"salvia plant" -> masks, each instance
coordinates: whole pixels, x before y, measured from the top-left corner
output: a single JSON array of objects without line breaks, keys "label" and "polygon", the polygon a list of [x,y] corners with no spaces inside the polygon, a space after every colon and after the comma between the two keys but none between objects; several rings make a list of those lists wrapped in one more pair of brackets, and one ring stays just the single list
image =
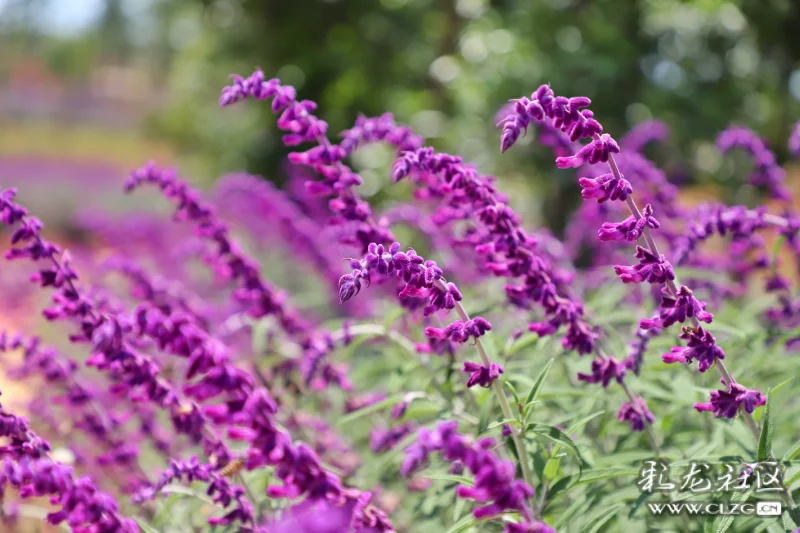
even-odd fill
[{"label": "salvia plant", "polygon": [[[798,526],[794,490],[800,475],[792,461],[800,452],[793,379],[800,312],[792,269],[800,255],[800,224],[785,171],[765,141],[747,128],[733,125],[715,140],[721,153],[744,152],[753,160],[745,184],[749,205],[688,204],[672,180],[643,153],[648,143],[664,142],[670,131],[659,121],[641,123],[618,140],[606,133],[585,96],[563,97],[546,84],[503,107],[498,126],[501,153],[526,135],[536,136],[569,181],[575,175],[583,200],[560,240],[516,212],[526,201],[504,193],[504,179],[486,175],[462,157],[439,152],[390,114],[356,118],[353,127],[334,137],[312,101],[300,99],[294,88],[257,71],[224,87],[218,104],[225,107],[253,99],[271,107],[289,154],[285,189],[244,173],[222,177],[212,191],[199,192],[173,170],[147,163],[119,183],[131,195],[157,194],[173,208],[172,220],[149,211],[126,215],[82,212],[75,223],[92,237],[92,244],[65,251],[8,186],[0,190],[0,216],[9,244],[2,276],[6,294],[36,302],[45,294],[42,331],[2,331],[0,345],[7,380],[24,382],[35,394],[7,394],[0,409],[2,524],[5,532],[37,520],[77,532],[227,531],[289,533],[644,531],[794,531]],[[658,493],[636,481],[655,460],[674,473],[701,461],[713,468],[733,467],[736,479],[749,478],[763,463],[776,463],[782,481],[767,495],[745,481],[741,492],[695,494],[680,481]],[[782,512],[772,516],[657,515],[646,504],[688,499],[730,502],[781,501]],[[374,144],[389,146],[395,202],[368,202],[351,155]],[[800,124],[787,142],[791,154],[800,155]],[[39,291],[18,289],[26,274]]]}]

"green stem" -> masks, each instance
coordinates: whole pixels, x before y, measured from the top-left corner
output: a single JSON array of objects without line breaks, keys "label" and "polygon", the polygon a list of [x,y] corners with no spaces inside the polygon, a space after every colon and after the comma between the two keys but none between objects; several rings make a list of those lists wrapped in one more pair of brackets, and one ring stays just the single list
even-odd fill
[{"label": "green stem", "polygon": [[[528,456],[525,444],[522,435],[522,429],[515,425],[511,428],[511,436],[516,448],[524,481],[532,488],[534,487],[532,474],[528,461]],[[508,402],[500,380],[494,380],[491,386],[497,398],[504,416],[507,419],[515,419],[513,412]],[[491,362],[481,338],[475,338],[475,345],[477,352],[483,363],[486,367],[490,366]],[[455,310],[461,319],[465,322],[471,319],[460,301],[456,303]],[[438,288],[444,291],[448,290],[443,279],[436,282]],[[536,503],[533,497],[529,503],[532,509],[536,509]]]}]

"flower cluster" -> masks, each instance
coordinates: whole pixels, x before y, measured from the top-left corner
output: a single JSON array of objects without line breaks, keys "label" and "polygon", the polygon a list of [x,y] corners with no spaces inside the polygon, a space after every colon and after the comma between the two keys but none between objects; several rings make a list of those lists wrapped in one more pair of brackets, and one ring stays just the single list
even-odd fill
[{"label": "flower cluster", "polygon": [[636,396],[633,401],[623,403],[617,414],[618,420],[630,423],[632,431],[642,431],[647,423],[652,423],[654,420],[654,416],[649,410],[645,402],[640,396]]},{"label": "flower cluster", "polygon": [[[767,399],[763,394],[756,390],[749,390],[734,381],[727,385],[727,390],[722,390],[710,391],[710,403],[699,403],[694,406],[699,412],[708,411],[713,413],[715,417],[735,418],[741,408],[748,413],[752,413],[757,407],[765,404]],[[722,380],[723,385],[727,384]]]},{"label": "flower cluster", "polygon": [[[592,139],[572,156],[560,156],[555,161],[559,168],[580,167],[587,163],[607,162],[611,174],[599,182],[588,182],[584,178],[584,198],[610,199],[615,192],[618,200],[624,201],[631,214],[634,224],[640,223],[641,233],[633,233],[637,237],[644,236],[645,246],[637,245],[635,256],[640,262],[633,266],[615,265],[614,270],[624,283],[648,283],[663,286],[668,298],[662,300],[657,324],[651,320],[643,321],[644,326],[665,327],[666,323],[681,322],[688,318],[692,324],[683,328],[680,338],[689,341],[687,347],[673,347],[670,353],[663,355],[663,361],[689,363],[697,359],[699,371],[704,372],[718,361],[723,381],[732,387],[733,379],[721,363],[725,355],[712,334],[699,326],[700,321],[711,322],[713,316],[705,311],[705,305],[695,300],[688,288],[678,288],[673,267],[659,251],[651,233],[661,225],[652,223],[652,210],[649,203],[644,213],[640,211],[632,197],[632,188],[626,185],[622,192],[618,192],[624,178],[612,154],[621,152],[618,145],[608,134],[601,134],[602,129],[589,110],[577,111],[579,102],[582,109],[589,106],[589,100],[582,97],[571,98],[555,97],[549,87],[543,85],[528,99],[518,100],[511,114],[502,121],[504,128],[501,143],[501,152],[506,150],[517,140],[521,128],[526,128],[531,121],[551,121],[553,126],[569,133],[573,141],[583,137]],[[723,133],[718,140],[718,146],[724,151],[736,146],[745,147],[755,156],[757,169],[750,181],[756,185],[766,185],[774,196],[785,200],[791,198],[783,183],[784,171],[776,165],[775,157],[760,140],[744,129],[734,128]],[[644,427],[643,421],[652,417],[641,413],[633,402],[622,407],[618,416],[623,421],[635,416],[632,427]],[[756,212],[755,223],[749,220],[750,215],[737,212],[733,218],[734,228],[740,231],[741,226],[753,227],[763,218],[763,212]],[[604,224],[599,233],[601,237],[608,236],[608,240],[621,240],[620,226]],[[691,239],[680,246],[686,254],[694,245]],[[716,410],[731,419],[738,411]],[[697,236],[707,235],[708,228],[700,226]],[[723,232],[722,216],[716,216],[717,226]],[[639,367],[634,358],[631,365]],[[622,222],[625,231],[629,228]],[[592,191],[602,191],[599,195]]]},{"label": "flower cluster", "polygon": [[[290,436],[276,426],[277,405],[266,390],[253,388],[254,378],[233,365],[224,346],[212,338],[187,314],[164,315],[165,311],[146,304],[140,305],[132,317],[113,312],[108,307],[96,304],[79,290],[74,282],[79,278],[66,259],[56,260],[57,247],[49,244],[38,235],[43,226],[13,201],[13,194],[2,193],[3,202],[0,206],[6,223],[20,226],[13,238],[26,247],[11,249],[10,257],[48,258],[52,264],[33,278],[43,285],[55,287],[58,291],[54,297],[57,305],[46,312],[47,318],[74,317],[81,321],[80,335],[72,335],[75,342],[90,342],[94,354],[87,360],[87,364],[109,372],[115,380],[115,390],[138,400],[148,400],[167,410],[177,431],[190,436],[214,460],[211,464],[193,467],[194,477],[209,482],[209,494],[226,506],[236,501],[235,508],[222,517],[211,517],[211,523],[222,524],[251,520],[251,506],[245,501],[243,488],[229,485],[226,480],[208,472],[226,466],[235,457],[213,429],[216,424],[226,426],[228,438],[248,443],[248,454],[244,464],[248,469],[269,465],[276,467],[276,476],[285,484],[269,488],[268,494],[273,498],[306,496],[311,500],[325,499],[337,505],[362,501],[362,493],[342,487],[338,478],[322,466],[314,452],[304,445],[293,445]],[[134,336],[156,340],[160,349],[187,359],[185,398],[160,376],[161,367],[154,359],[137,352],[130,339]],[[371,532],[392,532],[392,526],[380,511],[354,504],[353,528],[362,523]],[[191,191],[169,182],[163,182],[166,189],[181,199],[180,213],[206,222],[209,211],[192,199]],[[186,469],[176,462],[161,479],[175,479]],[[224,227],[200,224],[225,243]],[[202,406],[198,405],[219,396],[225,403]],[[19,430],[20,423],[8,425],[10,429]]]},{"label": "flower cluster", "polygon": [[201,199],[199,192],[177,177],[175,172],[170,170],[162,171],[151,164],[132,172],[124,187],[130,191],[144,183],[152,183],[159,187],[165,196],[177,206],[175,217],[180,220],[188,220],[194,223],[200,236],[213,242],[216,248],[209,255],[208,260],[214,267],[217,274],[224,279],[238,282],[239,286],[233,296],[251,317],[258,318],[274,316],[285,333],[303,349],[303,370],[306,381],[310,382],[319,374],[326,383],[335,383],[346,389],[351,387],[342,367],[323,360],[334,346],[328,331],[317,330],[286,303],[286,296],[270,284],[262,275],[257,261],[242,251],[241,247],[231,235],[228,226],[216,215],[214,207]]},{"label": "flower cluster", "polygon": [[[424,308],[424,315],[428,316],[443,310],[448,311],[456,308],[463,296],[457,287],[444,279],[442,270],[433,260],[425,260],[412,249],[402,252],[400,243],[394,242],[387,251],[382,244],[371,243],[363,260],[350,259],[352,273],[341,276],[339,284],[340,301],[344,302],[356,295],[361,289],[363,283],[369,284],[375,275],[380,276],[383,280],[393,277],[400,279],[403,284],[397,295],[402,299],[411,297],[425,299],[428,303]],[[478,339],[491,329],[491,323],[480,317],[454,321],[444,328],[428,327],[424,330],[432,345],[444,342],[466,343],[470,338]],[[479,364],[465,361],[463,371],[471,375],[466,384],[471,387],[477,384],[483,387],[489,387],[503,372],[503,367],[495,363]]]},{"label": "flower cluster", "polygon": [[457,495],[462,498],[474,500],[485,505],[474,509],[473,513],[476,518],[490,517],[508,510],[519,510],[525,519],[525,524],[507,524],[505,533],[517,533],[529,531],[554,532],[552,528],[535,521],[531,510],[526,502],[533,493],[533,489],[521,481],[515,479],[515,468],[513,463],[502,460],[493,452],[497,442],[491,438],[484,438],[473,444],[457,432],[458,424],[454,422],[446,422],[439,425],[435,430],[421,429],[416,442],[407,449],[400,470],[406,477],[427,463],[431,454],[440,453],[444,459],[451,463],[461,463],[475,476],[475,483],[471,486],[460,485],[457,490]]},{"label": "flower cluster", "polygon": [[271,100],[273,113],[280,114],[277,124],[279,128],[289,132],[283,139],[286,146],[294,146],[305,143],[317,143],[314,147],[304,152],[292,152],[288,157],[293,164],[310,167],[324,178],[321,182],[307,182],[308,193],[333,197],[328,204],[335,214],[335,223],[339,225],[351,224],[353,229],[340,235],[341,243],[358,246],[365,251],[368,244],[374,242],[388,244],[394,239],[388,228],[381,222],[373,219],[371,206],[355,194],[354,188],[363,183],[363,179],[343,162],[356,148],[368,143],[384,142],[403,150],[416,149],[423,141],[408,128],[396,126],[390,113],[376,118],[359,117],[354,127],[342,133],[343,141],[338,144],[332,143],[326,135],[328,127],[326,123],[312,114],[316,107],[315,103],[307,100],[297,101],[295,88],[281,84],[279,79],[265,80],[264,73],[258,69],[250,77],[233,76],[233,84],[223,89],[219,105],[226,106],[250,97],[259,100]]},{"label": "flower cluster", "polygon": [[640,328],[647,330],[654,328],[663,328],[668,327],[677,322],[683,323],[688,319],[696,318],[695,319],[708,324],[712,322],[713,315],[705,310],[706,306],[705,302],[697,300],[689,288],[682,285],[678,290],[676,296],[672,297],[669,291],[664,291],[659,309],[659,315],[655,318],[641,320],[639,324]]},{"label": "flower cluster", "polygon": [[[531,308],[533,303],[541,305],[548,317],[547,323],[531,323],[531,330],[543,335],[553,334],[566,325],[566,334],[562,341],[564,348],[584,354],[593,352],[598,333],[583,317],[584,311],[582,303],[568,292],[569,277],[555,267],[540,248],[535,237],[527,235],[521,226],[519,217],[498,194],[490,178],[481,176],[474,168],[463,163],[462,158],[434,152],[430,147],[404,152],[394,165],[393,178],[399,180],[411,176],[418,182],[425,184],[427,195],[444,197],[444,203],[439,211],[468,210],[480,226],[471,233],[467,242],[472,246],[485,270],[496,276],[514,280],[505,286],[506,295],[510,302],[519,307]],[[430,176],[438,176],[439,180],[431,183]]]},{"label": "flower cluster", "polygon": [[764,141],[748,128],[733,126],[720,133],[716,141],[717,147],[723,152],[727,152],[735,148],[741,148],[751,156],[755,165],[755,168],[749,179],[751,184],[755,186],[763,186],[767,188],[772,196],[778,199],[787,201],[791,199],[791,193],[785,184],[785,172],[777,163],[775,154],[769,150]]},{"label": "flower cluster", "polygon": [[[214,507],[203,515],[209,525],[250,533],[394,533],[388,513],[412,498],[420,507],[470,503],[474,521],[492,521],[506,533],[555,533],[542,519],[559,514],[565,502],[552,499],[575,474],[573,459],[593,469],[574,428],[541,419],[561,404],[550,387],[550,362],[535,381],[520,372],[534,350],[553,352],[547,336],[559,334],[563,350],[591,356],[576,381],[616,389],[627,397],[616,413],[624,444],[649,442],[653,454],[662,455],[654,415],[643,396],[653,388],[633,381],[642,371],[652,340],[680,323],[679,341],[664,340],[662,361],[719,370],[722,387],[693,408],[718,418],[739,419],[759,439],[754,413],[767,397],[738,383],[725,365],[730,360],[712,332],[715,316],[708,309],[763,282],[771,302],[759,308],[753,320],[765,319],[765,344],[795,347],[800,308],[779,249],[762,233],[770,228],[800,261],[800,218],[791,210],[784,172],[764,141],[745,128],[729,128],[716,141],[722,152],[743,147],[756,161],[749,182],[785,202],[779,215],[760,207],[681,204],[673,168],[668,176],[643,154],[648,143],[665,140],[669,129],[658,121],[643,122],[617,142],[593,115],[588,97],[558,97],[547,84],[505,105],[498,116],[504,153],[534,126],[541,143],[551,148],[557,169],[575,169],[583,200],[562,242],[547,229],[528,231],[497,182],[460,157],[435,150],[389,114],[357,118],[351,127],[332,137],[314,102],[299,98],[295,89],[258,71],[247,77],[235,76],[218,99],[223,108],[249,98],[269,102],[288,153],[286,190],[244,173],[223,177],[209,199],[174,172],[148,164],[127,176],[126,192],[151,184],[173,205],[176,225],[168,225],[153,214],[134,214],[113,230],[113,215],[82,213],[77,226],[99,238],[71,254],[44,238],[44,224],[17,202],[15,189],[0,189],[0,222],[11,234],[5,257],[34,271],[29,278],[52,298],[42,316],[54,327],[69,327],[70,348],[47,346],[40,335],[0,333],[0,348],[7,378],[43,385],[21,412],[0,404],[0,497],[12,487],[21,499],[47,497],[55,509],[41,513],[50,523],[86,533],[139,532],[138,524],[124,515],[153,516],[163,495],[176,492]],[[388,177],[413,189],[404,202],[372,206],[359,192],[365,180],[347,164],[358,150],[377,142],[395,153]],[[359,324],[357,320],[378,309],[379,290],[350,302],[373,283],[399,299],[400,313]],[[440,456],[456,491],[425,497],[435,478],[419,472]],[[295,302],[264,274],[259,252],[289,268],[280,284],[304,288]],[[477,313],[470,317],[462,289],[476,284],[486,294]],[[393,240],[398,227],[424,242],[425,257]],[[362,356],[385,351],[409,356],[395,368],[389,355],[373,368]],[[727,253],[700,249],[711,236],[726,236]],[[4,501],[0,521],[11,525],[20,509]],[[578,421],[610,437],[607,419]],[[800,126],[789,141],[790,151],[800,153]],[[342,355],[359,364],[351,383]],[[384,454],[379,471],[368,469],[376,454]],[[352,486],[380,477],[381,487]],[[634,263],[628,263],[624,249],[635,245]],[[336,263],[353,255],[343,276]],[[690,277],[677,281],[676,267],[685,267]],[[700,269],[725,274],[701,280]],[[402,452],[400,469],[385,468]],[[566,502],[568,519],[581,509]],[[343,306],[336,309],[324,304],[333,297]],[[627,316],[615,307],[646,312]],[[328,415],[348,413],[337,425]],[[629,345],[622,357],[610,350]],[[478,357],[459,357],[469,347]],[[503,303],[516,315],[502,316]]]}]

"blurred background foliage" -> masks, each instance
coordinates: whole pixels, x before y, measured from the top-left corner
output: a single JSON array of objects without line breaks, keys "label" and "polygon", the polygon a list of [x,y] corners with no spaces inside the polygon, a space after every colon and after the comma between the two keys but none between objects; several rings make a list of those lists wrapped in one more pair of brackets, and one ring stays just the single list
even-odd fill
[{"label": "blurred background foliage", "polygon": [[[558,230],[577,198],[570,183],[558,179],[546,149],[522,149],[499,158],[496,112],[508,99],[528,94],[541,83],[550,83],[558,94],[591,96],[596,115],[616,136],[643,119],[660,118],[673,129],[669,144],[652,148],[650,155],[678,181],[722,185],[734,175],[734,164],[723,160],[713,146],[714,135],[731,122],[750,126],[765,135],[783,161],[789,129],[800,113],[800,3],[789,0],[337,0],[0,0],[0,129],[16,140],[11,145],[40,145],[42,123],[67,128],[70,133],[51,132],[47,152],[69,144],[75,131],[96,132],[99,158],[119,151],[108,147],[109,130],[120,138],[138,136],[144,143],[116,159],[123,169],[158,155],[166,163],[179,161],[184,173],[206,183],[224,172],[245,169],[279,183],[285,179],[285,153],[268,106],[254,103],[221,111],[215,104],[220,89],[232,71],[247,75],[257,66],[297,87],[302,97],[317,101],[334,134],[350,126],[359,112],[370,116],[392,110],[399,122],[412,125],[440,149],[462,154],[485,172],[528,185],[531,210]],[[355,161],[365,171],[366,193],[377,193],[386,180],[386,168]]]}]

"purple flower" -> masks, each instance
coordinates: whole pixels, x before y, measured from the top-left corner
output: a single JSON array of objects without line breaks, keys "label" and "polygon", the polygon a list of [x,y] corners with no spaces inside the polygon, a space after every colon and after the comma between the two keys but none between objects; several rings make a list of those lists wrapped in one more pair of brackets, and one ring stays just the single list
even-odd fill
[{"label": "purple flower", "polygon": [[795,123],[792,129],[792,132],[789,138],[788,143],[788,148],[791,154],[797,157],[800,157],[800,121]]},{"label": "purple flower", "polygon": [[633,192],[631,184],[622,176],[617,179],[613,174],[609,173],[595,178],[579,178],[579,184],[582,188],[582,197],[585,199],[596,199],[598,203],[602,203],[611,200],[625,201]]},{"label": "purple flower", "polygon": [[[493,178],[480,175],[475,168],[464,163],[460,157],[435,152],[432,148],[422,148],[411,152],[403,152],[395,163],[394,178],[399,180],[410,176],[414,183],[423,187],[417,191],[419,197],[441,199],[441,204],[434,218],[447,221],[471,218],[476,224],[465,239],[454,235],[451,240],[460,244],[469,244],[477,255],[484,271],[511,279],[505,288],[507,298],[514,305],[528,309],[540,303],[556,332],[561,326],[567,326],[567,336],[561,341],[565,348],[578,350],[582,353],[592,352],[598,332],[584,320],[582,303],[570,292],[569,279],[555,267],[544,246],[538,239],[528,235],[520,225],[520,218],[507,204],[495,187]],[[549,89],[545,88],[541,94],[545,94]]]},{"label": "purple flower", "polygon": [[639,263],[632,266],[627,266],[615,265],[614,268],[616,273],[624,283],[638,283],[647,282],[653,284],[664,284],[675,279],[675,275],[672,266],[666,260],[662,253],[657,257],[648,249],[638,245],[634,257],[639,259]]},{"label": "purple flower", "polygon": [[591,102],[589,98],[583,97],[566,98],[562,97],[555,97],[549,86],[543,84],[532,94],[530,99],[525,97],[512,101],[514,105],[508,115],[500,121],[498,125],[504,127],[501,139],[501,152],[505,152],[516,142],[522,133],[526,133],[529,125],[533,120],[541,122],[546,117],[551,119],[555,128],[567,133],[572,142],[582,138],[588,138],[597,137],[602,131],[602,126],[594,119],[591,111],[585,108],[589,106]]},{"label": "purple flower", "polygon": [[645,226],[655,229],[659,228],[660,224],[653,216],[653,210],[650,204],[647,204],[642,211],[643,218],[636,219],[634,216],[630,216],[622,222],[618,223],[605,222],[597,233],[601,241],[609,242],[621,242],[628,241],[630,242],[638,240],[641,236]]},{"label": "purple flower", "polygon": [[389,243],[393,238],[384,221],[372,216],[370,205],[358,197],[354,189],[364,181],[343,162],[357,147],[367,143],[384,142],[394,146],[398,151],[415,150],[422,145],[423,139],[415,135],[409,128],[397,126],[389,113],[375,118],[359,117],[353,128],[342,132],[342,142],[334,145],[326,136],[327,124],[312,114],[316,107],[315,103],[308,101],[297,101],[295,88],[281,84],[279,79],[264,80],[264,73],[258,69],[249,77],[233,76],[233,84],[223,89],[219,104],[225,106],[240,101],[249,96],[259,100],[272,99],[272,111],[280,116],[276,125],[289,133],[282,138],[285,146],[294,146],[307,142],[317,144],[304,152],[289,153],[289,160],[294,164],[310,167],[321,177],[322,181],[308,184],[308,189],[320,195],[333,196],[328,204],[335,216],[330,223],[348,228],[339,235],[339,240],[344,244],[359,246],[364,252],[370,242]]},{"label": "purple flower", "polygon": [[624,362],[625,366],[633,371],[634,375],[639,375],[644,356],[650,341],[654,337],[660,335],[662,331],[660,327],[653,326],[647,330],[639,328],[636,333],[636,338],[630,344],[631,348],[628,356]]},{"label": "purple flower", "polygon": [[[351,260],[350,265],[353,269],[352,273],[344,276],[340,279],[340,296],[343,302],[357,294],[364,279],[368,284],[375,274],[387,278],[391,276],[401,279],[404,284],[398,295],[402,299],[409,297],[427,297],[428,305],[423,309],[426,316],[441,310],[450,310],[456,306],[456,302],[461,301],[462,295],[455,285],[444,281],[441,270],[433,260],[426,261],[411,248],[406,252],[400,251],[400,244],[394,242],[387,252],[383,245],[371,243],[363,260]],[[480,336],[491,327],[487,321],[477,318],[462,324],[452,325],[447,336],[461,333]],[[431,331],[433,338],[439,338],[439,329]]]},{"label": "purple flower", "polygon": [[602,134],[579,150],[576,154],[566,157],[557,157],[556,162],[558,168],[577,168],[587,163],[592,164],[603,162],[608,162],[610,153],[620,153],[620,148],[614,139],[609,134]]},{"label": "purple flower", "polygon": [[668,327],[677,322],[683,323],[688,318],[695,318],[699,321],[707,323],[712,323],[713,315],[705,310],[706,306],[705,302],[697,300],[693,295],[692,291],[687,286],[681,286],[678,290],[676,299],[670,296],[668,291],[662,291],[666,293],[662,298],[659,308],[659,317],[652,319],[644,319],[640,321],[639,327],[646,330],[653,328],[663,328]]},{"label": "purple flower", "polygon": [[779,199],[787,201],[791,199],[791,192],[785,184],[785,172],[777,163],[775,154],[767,148],[766,143],[752,131],[744,127],[734,126],[723,131],[717,138],[717,146],[723,153],[738,147],[748,152],[751,156],[755,164],[755,168],[749,179],[751,184],[757,186],[766,186],[773,197]]},{"label": "purple flower", "polygon": [[693,216],[693,220],[687,225],[687,232],[676,240],[676,264],[682,264],[700,241],[704,241],[711,236],[717,234],[721,236],[731,235],[734,240],[742,240],[752,236],[755,232],[768,226],[765,220],[766,209],[760,208],[751,210],[743,206],[702,205]]},{"label": "purple flower", "polygon": [[589,375],[578,372],[578,379],[590,383],[601,383],[605,389],[613,378],[616,382],[621,383],[627,370],[625,366],[612,357],[603,358],[598,357],[593,360],[591,367],[593,372]]},{"label": "purple flower", "polygon": [[392,429],[378,428],[374,428],[371,433],[370,438],[370,447],[374,453],[384,453],[396,447],[402,439],[412,431],[414,425],[408,424],[403,424]]},{"label": "purple flower", "polygon": [[653,141],[662,141],[666,140],[670,133],[669,128],[665,123],[659,120],[647,120],[638,124],[629,130],[621,139],[619,143],[622,149],[628,152],[639,152],[649,143]]},{"label": "purple flower", "polygon": [[25,419],[3,410],[0,416],[0,437],[8,438],[11,442],[1,450],[2,454],[12,456],[4,458],[0,467],[0,495],[9,486],[16,488],[22,499],[49,496],[50,503],[62,507],[46,516],[49,524],[57,525],[66,522],[72,529],[103,532],[137,533],[139,529],[134,520],[122,517],[118,512],[118,503],[111,495],[100,492],[93,479],[87,476],[75,478],[71,468],[46,457],[50,445],[30,430]]},{"label": "purple flower", "polygon": [[382,393],[370,392],[359,395],[352,395],[347,398],[345,409],[345,413],[351,413],[375,404],[385,399],[387,394]]},{"label": "purple flower", "polygon": [[430,338],[441,339],[449,339],[455,342],[463,343],[468,341],[470,337],[474,338],[478,338],[484,335],[488,331],[492,329],[491,324],[486,320],[480,317],[475,317],[465,322],[459,320],[455,321],[444,328],[427,327],[425,330],[425,335]]},{"label": "purple flower", "polygon": [[459,486],[456,493],[460,497],[488,504],[474,509],[473,513],[476,518],[493,516],[508,510],[520,510],[528,522],[533,522],[532,514],[527,504],[527,499],[533,495],[533,489],[523,482],[515,479],[516,469],[512,462],[502,460],[493,452],[496,445],[495,439],[487,438],[471,443],[457,433],[457,423],[453,421],[441,423],[435,431],[424,429],[420,430],[418,440],[408,448],[401,469],[404,476],[408,476],[426,463],[431,453],[438,452],[448,461],[452,463],[458,462],[466,466],[475,477],[474,486]]},{"label": "purple flower", "polygon": [[487,389],[503,372],[503,368],[500,364],[492,363],[488,366],[466,361],[464,363],[462,371],[471,375],[467,382],[467,387],[471,387],[477,384]]},{"label": "purple flower", "polygon": [[617,413],[618,420],[630,423],[632,431],[644,431],[646,423],[651,423],[655,420],[653,415],[649,410],[645,402],[640,396],[636,395],[633,402],[624,402]]},{"label": "purple flower", "polygon": [[[747,413],[751,413],[758,407],[765,404],[767,399],[760,391],[754,390],[749,390],[735,382],[731,382],[727,390],[716,390],[710,392],[710,402],[695,404],[694,407],[699,412],[707,411],[712,412],[716,418],[727,418],[732,419],[736,417],[740,407],[743,407]],[[725,385],[725,380],[720,381]]]},{"label": "purple flower", "polygon": [[709,332],[700,327],[695,328],[684,326],[679,337],[684,340],[688,340],[687,347],[673,347],[670,352],[661,355],[665,363],[690,363],[696,359],[698,362],[698,371],[704,372],[713,365],[716,359],[724,359],[725,354],[721,347],[717,346],[714,336]]}]

